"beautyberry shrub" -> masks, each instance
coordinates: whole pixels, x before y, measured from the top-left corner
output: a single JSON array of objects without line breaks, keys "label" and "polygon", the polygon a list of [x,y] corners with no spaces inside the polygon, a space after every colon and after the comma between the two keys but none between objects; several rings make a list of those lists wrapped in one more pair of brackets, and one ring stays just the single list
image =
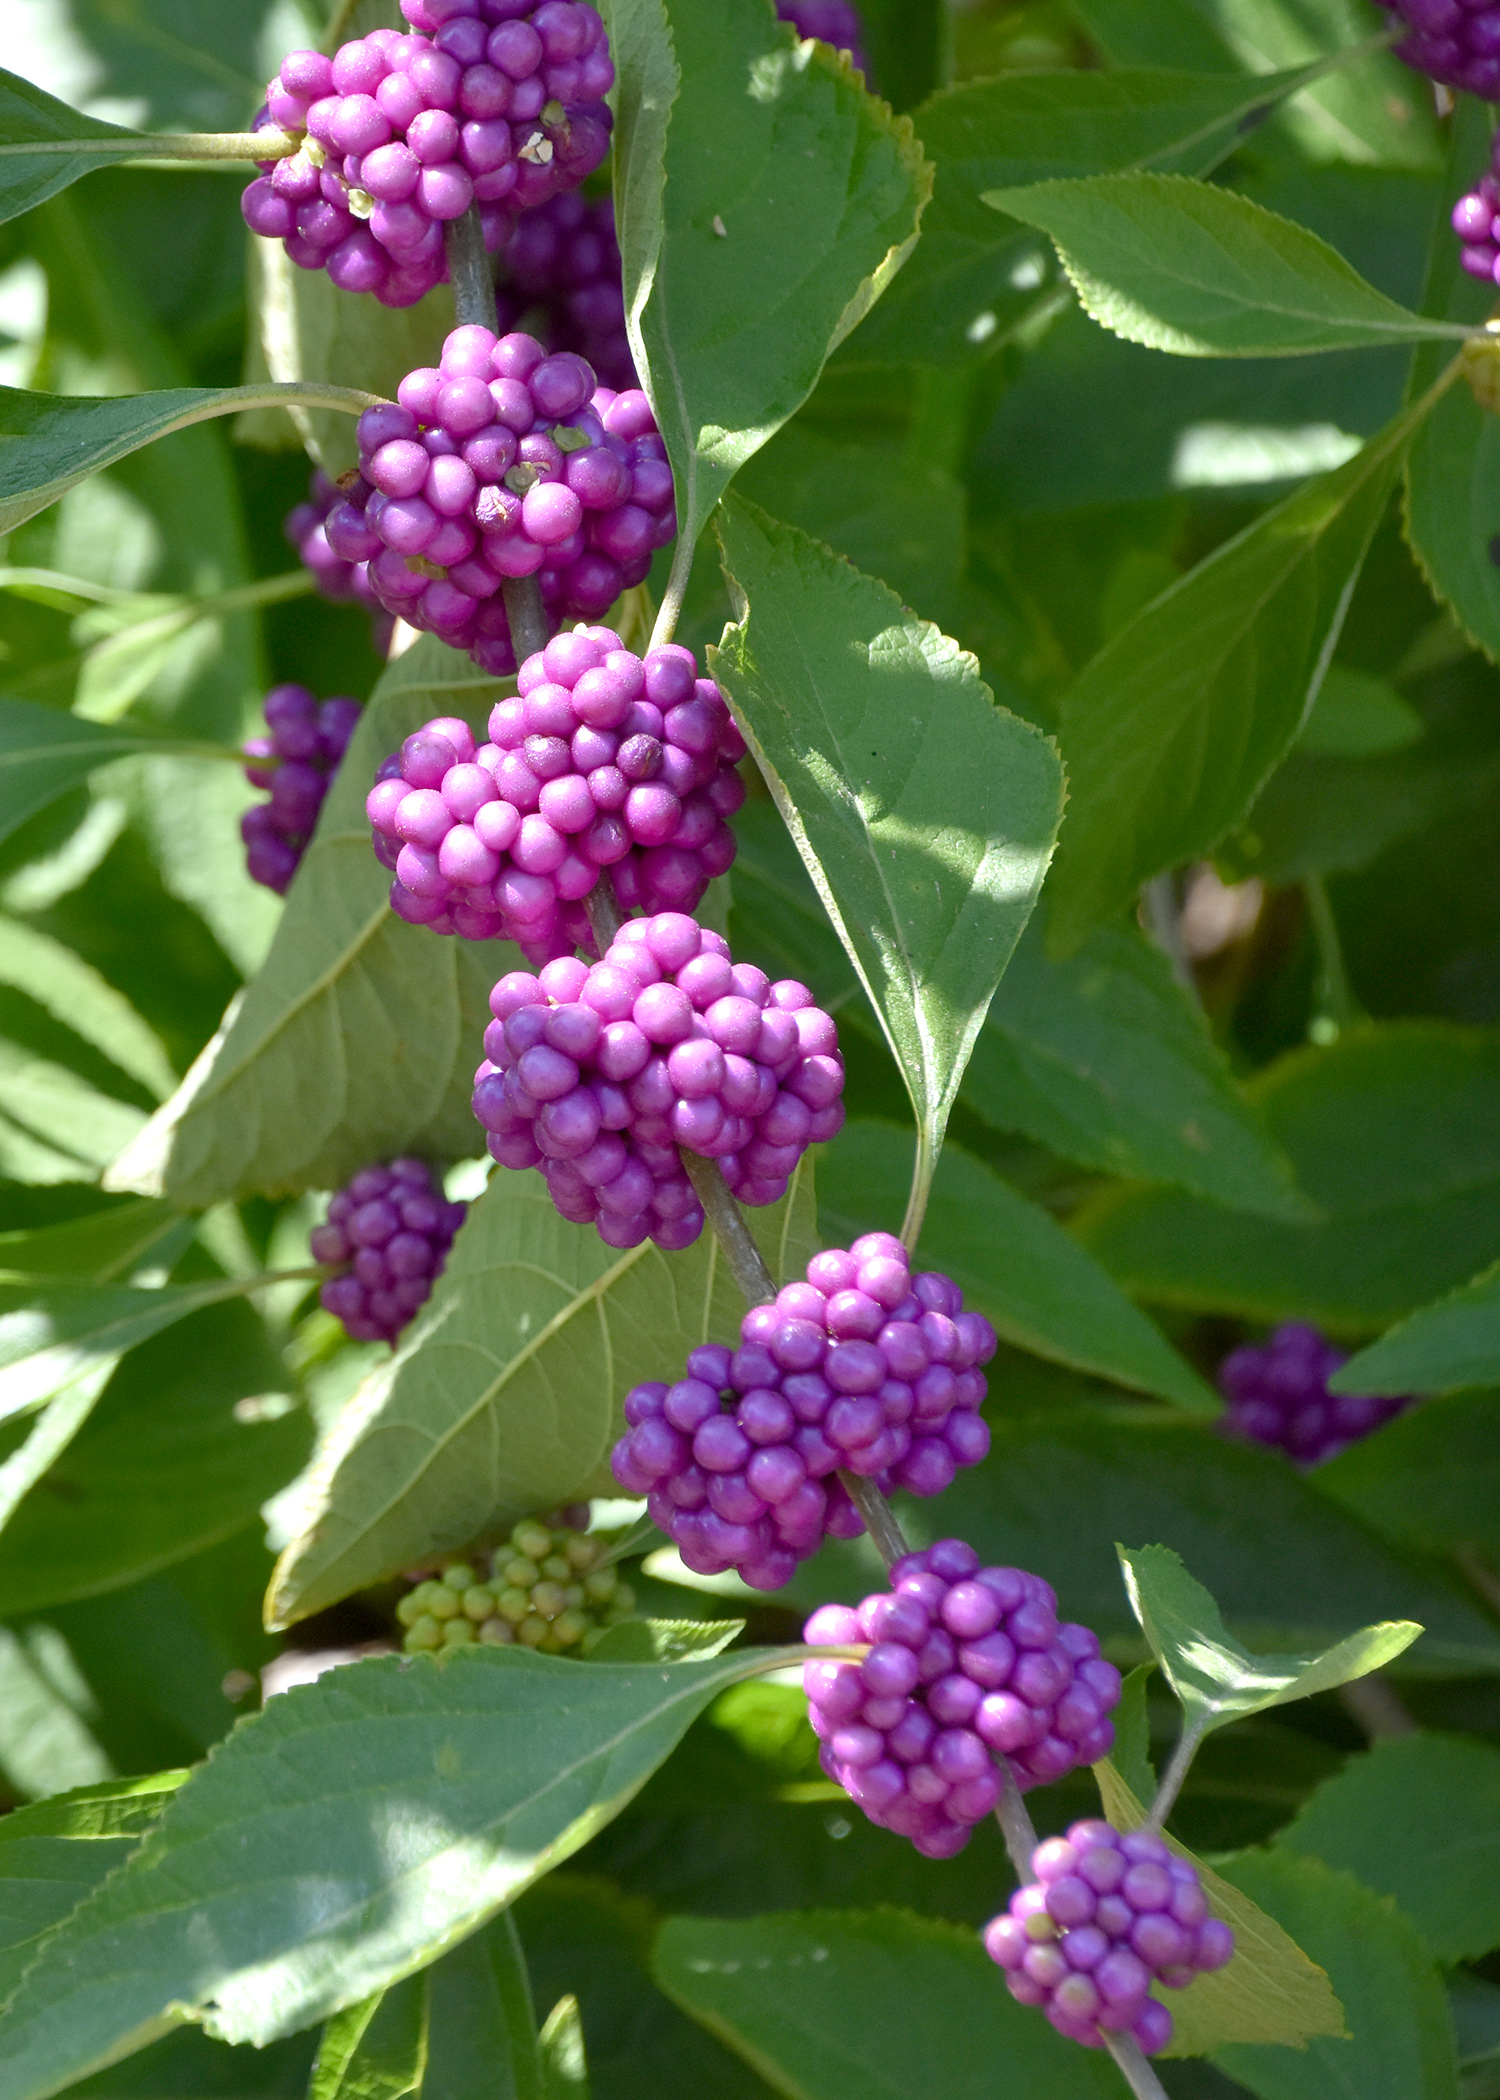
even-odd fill
[{"label": "beautyberry shrub", "polygon": [[396,1617],[405,1629],[403,1646],[410,1654],[472,1644],[528,1646],[549,1654],[586,1654],[603,1630],[632,1616],[634,1593],[608,1563],[609,1544],[602,1538],[585,1534],[590,1511],[586,1503],[545,1517],[523,1519],[480,1569],[469,1555],[444,1564],[437,1579],[421,1580],[397,1605]]},{"label": "beautyberry shrub", "polygon": [[588,200],[571,190],[520,215],[514,233],[502,249],[497,305],[502,332],[524,327],[541,336],[550,351],[571,350],[586,358],[603,385],[624,392],[639,385],[627,337],[621,261],[611,196]]},{"label": "beautyberry shrub", "polygon": [[269,800],[244,812],[240,825],[251,879],[284,895],[310,840],[330,782],[343,757],[361,711],[358,700],[340,695],[319,704],[310,689],[290,682],[271,689],[263,708],[269,734],[246,740],[246,776],[254,786],[269,790]]},{"label": "beautyberry shrub", "polygon": [[1302,1465],[1314,1465],[1335,1455],[1402,1411],[1410,1402],[1409,1397],[1338,1396],[1329,1392],[1327,1381],[1348,1359],[1313,1326],[1294,1322],[1277,1327],[1262,1346],[1247,1345],[1233,1351],[1219,1366],[1218,1385],[1229,1403],[1222,1425],[1228,1433],[1279,1449]]},{"label": "beautyberry shrub", "polygon": [[393,1342],[428,1298],[466,1213],[466,1204],[446,1202],[426,1162],[412,1158],[402,1158],[365,1168],[331,1199],[326,1221],[310,1235],[314,1260],[336,1272],[321,1287],[320,1302],[357,1339]]}]

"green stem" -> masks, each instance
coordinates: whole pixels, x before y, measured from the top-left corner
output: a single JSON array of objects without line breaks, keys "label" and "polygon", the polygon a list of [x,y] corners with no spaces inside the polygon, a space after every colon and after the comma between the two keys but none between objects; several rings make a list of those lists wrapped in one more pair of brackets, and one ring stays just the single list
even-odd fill
[{"label": "green stem", "polygon": [[70,155],[89,154],[141,161],[171,160],[181,162],[252,162],[285,158],[297,152],[302,142],[301,137],[272,127],[259,132],[131,135],[109,137],[0,143],[0,156]]},{"label": "green stem", "polygon": [[937,1156],[925,1127],[919,1122],[916,1134],[916,1145],[912,1179],[906,1211],[899,1236],[909,1252],[914,1252],[923,1224],[937,1163]]},{"label": "green stem", "polygon": [[1314,995],[1314,1013],[1309,1026],[1309,1037],[1316,1043],[1330,1043],[1363,1017],[1350,985],[1336,921],[1322,876],[1310,875],[1303,879],[1302,888],[1318,956],[1318,967]]},{"label": "green stem", "polygon": [[[311,593],[317,587],[308,570],[300,569],[225,592],[172,598],[155,618],[162,618],[190,611],[195,618],[283,601]],[[104,605],[127,605],[152,594],[103,585],[40,567],[0,568],[0,588],[51,590],[83,601]]]},{"label": "green stem", "polygon": [[694,551],[693,538],[684,532],[679,538],[665,591],[652,634],[650,646],[655,649],[671,641],[680,617],[691,570]]},{"label": "green stem", "polygon": [[1203,1737],[1204,1731],[1201,1727],[1195,1729],[1185,1728],[1182,1734],[1150,1808],[1145,1828],[1152,1833],[1159,1832],[1174,1805]]}]

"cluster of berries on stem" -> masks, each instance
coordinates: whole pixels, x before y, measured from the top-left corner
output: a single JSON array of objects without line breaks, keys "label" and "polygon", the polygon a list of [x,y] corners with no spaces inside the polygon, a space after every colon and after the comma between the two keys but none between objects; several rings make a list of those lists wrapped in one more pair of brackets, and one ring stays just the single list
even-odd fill
[{"label": "cluster of berries on stem", "polygon": [[1392,21],[1406,25],[1409,31],[1395,47],[1398,57],[1452,89],[1466,90],[1488,101],[1500,99],[1500,13],[1491,0],[1384,0]]},{"label": "cluster of berries on stem", "polygon": [[448,334],[438,366],[411,371],[399,384],[397,402],[368,408],[357,424],[360,470],[324,523],[329,547],[343,561],[366,564],[369,586],[386,610],[472,654],[482,669],[499,676],[516,670],[517,656],[504,598],[504,585],[534,575],[551,625],[567,618],[597,618],[623,591],[645,580],[654,551],[676,535],[672,475],[649,403],[638,389],[618,394],[597,385],[592,366],[570,350],[549,355],[535,338],[469,323]]},{"label": "cluster of berries on stem", "polygon": [[988,1390],[982,1370],[998,1344],[984,1317],[963,1310],[959,1287],[936,1272],[911,1275],[907,1251],[891,1234],[875,1233],[811,1259],[804,1282],[793,1283],[744,1317],[738,1350],[711,1343],[690,1354],[682,1381],[637,1385],[624,1401],[627,1431],[611,1455],[616,1478],[627,1492],[647,1495],[649,1512],[694,1571],[707,1576],[733,1569],[754,1588],[778,1589],[827,1536],[854,1538],[866,1528],[839,1473],[928,1497],[948,1487],[959,1467],[976,1463],[987,1454],[990,1432],[978,1412]]},{"label": "cluster of berries on stem", "polygon": [[632,1616],[635,1595],[609,1562],[610,1548],[605,1539],[587,1533],[587,1503],[516,1524],[508,1540],[484,1557],[488,1565],[481,1571],[468,1556],[444,1564],[436,1578],[423,1579],[397,1604],[396,1615],[404,1630],[403,1647],[411,1654],[474,1644],[527,1646],[549,1654],[587,1654],[602,1631]]},{"label": "cluster of berries on stem", "polygon": [[1277,1327],[1263,1345],[1242,1345],[1222,1361],[1216,1378],[1228,1403],[1222,1427],[1232,1435],[1278,1449],[1301,1465],[1314,1465],[1331,1458],[1401,1412],[1410,1403],[1408,1397],[1341,1396],[1329,1392],[1328,1381],[1348,1357],[1311,1325],[1293,1322]]},{"label": "cluster of berries on stem", "polygon": [[612,197],[587,200],[572,190],[521,214],[514,233],[502,249],[496,309],[502,333],[525,327],[542,336],[550,350],[576,351],[593,367],[602,385],[622,392],[637,388],[639,383],[627,337],[621,262]]},{"label": "cluster of berries on stem", "polygon": [[512,973],[496,984],[473,1103],[493,1157],[509,1168],[542,1167],[555,1206],[572,1222],[594,1223],[607,1244],[629,1248],[649,1237],[668,1251],[690,1246],[702,1230],[704,1214],[680,1153],[715,1161],[731,1191],[750,1206],[778,1202],[806,1145],[831,1138],[842,1124],[843,1069],[833,1025],[806,987],[789,980],[773,986],[760,970],[731,964],[724,939],[680,912],[626,921],[600,962],[590,967],[574,956],[552,960],[536,975]]},{"label": "cluster of berries on stem", "polygon": [[308,498],[291,509],[284,522],[284,535],[311,576],[319,594],[330,602],[359,604],[372,613],[372,636],[377,653],[383,656],[388,648],[392,619],[380,605],[369,583],[366,562],[350,562],[335,554],[327,541],[326,520],[342,499],[342,490],[319,469],[315,469],[310,480]]},{"label": "cluster of berries on stem", "polygon": [[313,833],[330,782],[342,760],[361,711],[358,700],[340,695],[320,704],[309,688],[288,682],[270,690],[263,707],[269,734],[245,741],[246,775],[252,785],[270,791],[268,800],[245,811],[240,822],[251,880],[284,895]]},{"label": "cluster of berries on stem", "polygon": [[412,34],[381,27],[343,46],[332,58],[307,49],[290,53],[269,85],[262,123],[296,135],[302,142],[291,156],[266,164],[244,193],[241,210],[252,232],[281,241],[299,267],[326,270],[340,290],[371,294],[388,306],[411,306],[448,275],[444,227],[477,205],[487,248],[497,250],[513,231],[516,214],[584,181],[608,150],[610,115],[604,100],[614,78],[602,18],[585,0],[404,0]]},{"label": "cluster of berries on stem", "polygon": [[311,1251],[318,1264],[336,1271],[322,1286],[319,1299],[325,1310],[340,1320],[353,1339],[393,1342],[427,1300],[467,1210],[465,1204],[446,1201],[426,1162],[415,1158],[400,1158],[363,1169],[331,1200],[326,1221],[311,1234]]},{"label": "cluster of berries on stem", "polygon": [[1108,1755],[1115,1737],[1109,1715],[1120,1697],[1120,1677],[1087,1627],[1058,1622],[1055,1593],[1041,1578],[1007,1567],[983,1567],[972,1546],[946,1539],[892,1565],[892,1591],[869,1597],[857,1608],[824,1605],[808,1620],[803,1638],[813,1646],[871,1644],[863,1660],[807,1663],[803,1676],[823,1767],[876,1823],[909,1837],[927,1857],[949,1857],[963,1848],[974,1825],[996,1810],[1003,1789],[997,1755],[1007,1759],[1019,1789],[1051,1783]]},{"label": "cluster of berries on stem", "polygon": [[734,858],[735,840],[725,820],[743,801],[745,789],[735,769],[745,747],[717,685],[698,678],[692,652],[671,643],[637,658],[609,629],[587,628],[558,636],[522,667],[518,695],[493,707],[484,744],[458,718],[435,718],[383,763],[366,805],[378,858],[393,872],[392,907],[406,921],[472,939],[511,938],[536,965],[591,942],[584,904],[609,869],[618,898],[649,910],[690,910]]},{"label": "cluster of berries on stem", "polygon": [[1148,1830],[1122,1835],[1107,1822],[1095,1819],[1072,1824],[1065,1836],[1044,1842],[1032,1855],[1033,1881],[1018,1889],[1006,1910],[985,1928],[985,1949],[1005,1973],[1010,1993],[1022,2004],[1042,2007],[1056,2031],[1089,2047],[1105,2047],[1109,2036],[1132,2035],[1147,2055],[1158,2053],[1170,2043],[1174,2024],[1166,2007],[1149,1993],[1153,1982],[1183,1989],[1200,1974],[1223,1968],[1234,1952],[1234,1932],[1212,1916],[1196,1868]]}]

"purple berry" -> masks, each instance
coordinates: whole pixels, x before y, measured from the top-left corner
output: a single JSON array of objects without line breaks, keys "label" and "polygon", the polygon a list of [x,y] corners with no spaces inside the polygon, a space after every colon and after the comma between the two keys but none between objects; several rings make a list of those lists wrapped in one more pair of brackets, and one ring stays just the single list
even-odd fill
[{"label": "purple berry", "polygon": [[1290,1322],[1274,1330],[1263,1346],[1246,1345],[1232,1352],[1219,1366],[1218,1383],[1228,1403],[1222,1426],[1228,1434],[1281,1449],[1298,1465],[1311,1466],[1330,1458],[1408,1407],[1409,1397],[1342,1397],[1329,1393],[1327,1381],[1347,1358],[1312,1326]]},{"label": "purple berry", "polygon": [[[984,1929],[983,1942],[1019,2003],[1040,2006],[1057,2031],[1089,2047],[1101,2047],[1109,2034],[1132,2033],[1146,2054],[1159,2053],[1171,2041],[1172,2021],[1166,2007],[1148,1994],[1154,1981],[1182,1989],[1199,1974],[1222,1968],[1234,1955],[1234,1933],[1225,1923],[1207,1916],[1207,1902],[1196,1869],[1159,1838],[1141,1831],[1123,1837],[1106,1822],[1091,1818],[1037,1847],[1031,1862],[1036,1881],[1017,1890],[1008,1909]],[[1178,1923],[1164,1912],[1166,1902],[1179,1902],[1190,1923]]]},{"label": "purple berry", "polygon": [[1383,0],[1390,17],[1409,26],[1411,32],[1394,49],[1411,66],[1454,89],[1466,90],[1489,102],[1500,98],[1500,10],[1477,0]]},{"label": "purple berry", "polygon": [[354,1339],[394,1342],[431,1293],[467,1207],[444,1201],[426,1162],[400,1157],[386,1165],[364,1168],[330,1203],[327,1221],[312,1233],[313,1257],[332,1273],[319,1292],[324,1308],[341,1320]]},{"label": "purple berry", "polygon": [[269,800],[246,811],[240,822],[250,878],[282,894],[287,889],[313,832],[329,784],[340,763],[360,713],[359,702],[342,696],[319,705],[309,688],[286,683],[271,690],[264,705],[269,736],[252,738],[245,744],[246,774],[252,785],[269,790]]},{"label": "purple berry", "polygon": [[862,47],[863,24],[858,10],[851,0],[776,0],[776,12],[782,20],[792,25],[801,38],[817,38],[848,53],[857,69],[868,78],[870,67]]}]

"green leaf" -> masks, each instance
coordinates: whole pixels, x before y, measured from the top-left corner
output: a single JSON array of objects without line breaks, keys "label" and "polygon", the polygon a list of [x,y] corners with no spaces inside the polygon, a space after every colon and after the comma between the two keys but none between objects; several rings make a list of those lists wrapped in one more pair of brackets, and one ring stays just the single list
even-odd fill
[{"label": "green leaf", "polygon": [[[898,361],[955,365],[989,353],[1038,301],[1035,236],[1001,220],[981,200],[986,190],[1155,165],[1203,174],[1234,145],[1244,130],[1298,87],[1304,70],[1254,75],[1123,67],[1055,72],[1010,72],[993,79],[971,80],[933,95],[914,115],[924,149],[935,165],[935,182],[916,251],[845,350],[840,363]],[[1181,46],[1167,54],[1174,68],[1183,61]]]},{"label": "green leaf", "polygon": [[65,1066],[38,1057],[13,1042],[0,1038],[0,1178],[43,1185],[65,1182],[96,1182],[102,1172],[146,1126],[141,1110],[102,1093]]},{"label": "green leaf", "polygon": [[1214,1597],[1189,1574],[1178,1554],[1160,1545],[1136,1549],[1117,1548],[1130,1601],[1160,1667],[1184,1709],[1184,1733],[1198,1738],[1239,1718],[1335,1688],[1382,1667],[1409,1648],[1425,1629],[1410,1620],[1368,1626],[1321,1652],[1298,1654],[1250,1653],[1228,1633]]},{"label": "green leaf", "polygon": [[916,1110],[921,1144],[910,1219],[917,1222],[972,1044],[1041,887],[1061,816],[1062,776],[1054,748],[1034,727],[995,707],[974,660],[935,629],[906,615],[890,591],[752,507],[734,499],[723,506],[720,530],[725,570],[741,619],[711,656],[804,861],[887,1035]]},{"label": "green leaf", "polygon": [[[16,74],[0,70],[0,217],[0,223],[28,211],[96,167],[119,163],[122,145],[141,135],[81,114]],[[92,142],[111,141],[103,150],[89,150]],[[149,151],[149,142],[142,138],[140,146]],[[26,152],[28,146],[43,150]]]},{"label": "green leaf", "polygon": [[1115,1732],[1115,1743],[1109,1761],[1135,1796],[1142,1802],[1151,1802],[1157,1790],[1158,1779],[1150,1760],[1148,1689],[1156,1664],[1149,1662],[1138,1666],[1124,1677],[1120,1700],[1112,1716]]},{"label": "green leaf", "polygon": [[[1170,1993],[1174,2032],[1166,2056],[1198,2056],[1227,2043],[1260,2043],[1302,2049],[1318,2036],[1342,2036],[1345,2016],[1326,1974],[1279,1923],[1238,1887],[1223,1878],[1168,1833],[1162,1834],[1173,1851],[1196,1867],[1212,1912],[1235,1930],[1235,1955],[1224,1969],[1198,1978],[1184,1991]],[[1148,1814],[1109,1759],[1094,1767],[1105,1817],[1122,1832],[1141,1827]]]},{"label": "green leaf", "polygon": [[140,1837],[158,1820],[166,1801],[188,1775],[173,1771],[144,1778],[110,1781],[58,1796],[0,1817],[0,2006],[9,1999],[45,1933],[60,1922],[134,1850]]},{"label": "green leaf", "polygon": [[1069,808],[1051,891],[1048,940],[1060,953],[1075,951],[1093,925],[1122,909],[1146,878],[1208,852],[1242,817],[1299,732],[1319,686],[1373,534],[1426,403],[1407,411],[1344,466],[1312,480],[1198,565],[1113,636],[1064,698],[1060,734],[1069,777]]},{"label": "green leaf", "polygon": [[99,1051],[159,1101],[173,1090],[177,1081],[159,1038],[124,997],[72,949],[18,920],[0,916],[0,984],[20,991]]},{"label": "green leaf", "polygon": [[370,1159],[412,1150],[456,1158],[477,1152],[480,1136],[469,1107],[473,1071],[488,1016],[487,994],[515,951],[444,939],[399,921],[388,907],[390,876],[374,859],[363,801],[380,760],[433,712],[469,708],[480,720],[499,689],[466,658],[427,637],[388,669],[362,717],[323,808],[317,832],[293,883],[265,964],[179,1090],[116,1165],[109,1183],[199,1207],[242,1192],[284,1193],[340,1185]]},{"label": "green leaf", "polygon": [[1132,927],[1099,926],[1074,956],[1062,962],[1048,956],[1040,928],[1034,923],[1020,941],[976,1043],[962,1099],[995,1128],[1020,1131],[1065,1158],[1125,1177],[1170,1182],[1229,1207],[1287,1218],[1306,1214],[1292,1187],[1290,1167],[1235,1083],[1198,1004],[1175,980],[1163,952]]},{"label": "green leaf", "polygon": [[424,1972],[429,1996],[428,2051],[422,2100],[544,2100],[530,1981],[512,1913],[507,1910]]},{"label": "green leaf", "polygon": [[798,1651],[747,1651],[717,1662],[587,1668],[520,1649],[469,1649],[442,1664],[385,1657],[350,1666],[274,1700],[196,1771],[138,1854],[48,1940],[9,2007],[8,2052],[0,2072],[3,2100],[38,2100],[188,2016],[222,2039],[264,2042],[331,2014],[410,1974],[480,1925],[616,1814],[718,1690]]},{"label": "green leaf", "polygon": [[1366,758],[1406,748],[1424,736],[1425,724],[1421,715],[1394,688],[1382,680],[1343,664],[1330,664],[1296,743],[1298,752],[1341,758]]},{"label": "green leaf", "polygon": [[547,2100],[590,2100],[583,2027],[578,1999],[570,1994],[557,2001],[538,2038]]},{"label": "green leaf", "polygon": [[100,1719],[98,1708],[62,1636],[53,1627],[33,1625],[21,1635],[0,1626],[0,1771],[10,1791],[23,1798],[47,1796],[112,1778],[114,1767],[90,1726]]},{"label": "green leaf", "polygon": [[1276,1840],[1277,1849],[1315,1856],[1329,1866],[1353,1873],[1370,1888],[1393,1899],[1418,1928],[1435,1958],[1446,1963],[1476,1959],[1500,1943],[1500,1751],[1458,1736],[1418,1733],[1376,1742],[1367,1754],[1350,1758],[1338,1774],[1318,1788]]},{"label": "green leaf", "polygon": [[605,1630],[588,1652],[588,1660],[604,1662],[644,1662],[653,1660],[672,1663],[687,1659],[710,1658],[724,1651],[745,1629],[746,1620],[669,1620],[650,1618],[631,1618]]},{"label": "green leaf", "polygon": [[20,1452],[0,1472],[0,1616],[11,1618],[128,1585],[236,1534],[296,1475],[307,1458],[312,1428],[306,1413],[278,1395],[288,1378],[258,1316],[243,1302],[207,1307],[138,1349],[109,1376],[108,1360],[94,1373],[103,1394],[74,1428],[63,1413],[57,1430],[70,1429],[67,1449],[30,1450],[78,1388],[67,1388],[42,1417],[25,1447],[35,1488],[16,1509],[6,1476]]},{"label": "green leaf", "polygon": [[36,812],[85,782],[100,765],[147,748],[149,741],[133,732],[107,729],[54,708],[5,697],[0,700],[0,841],[8,837]]},{"label": "green leaf", "polygon": [[1434,1400],[1397,1418],[1321,1467],[1317,1476],[1319,1488],[1383,1535],[1408,1548],[1440,1556],[1461,1552],[1500,1555],[1500,1452],[1495,1435],[1496,1397],[1492,1391]]},{"label": "green leaf", "polygon": [[187,1222],[168,1204],[147,1199],[121,1202],[60,1225],[0,1234],[0,1270],[31,1276],[72,1276],[98,1282],[109,1282],[132,1271],[173,1229]]},{"label": "green leaf", "polygon": [[708,11],[688,0],[617,0],[610,21],[617,76],[616,192],[631,342],[674,467],[682,547],[692,549],[702,524],[738,468],[807,399],[831,349],[856,325],[905,258],[930,188],[930,174],[909,123],[865,94],[848,63],[825,47],[800,50],[757,0],[728,0]]},{"label": "green leaf", "polygon": [[1465,1388],[1500,1385],[1500,1263],[1445,1298],[1415,1313],[1356,1355],[1330,1379],[1330,1389],[1338,1393],[1373,1394],[1445,1393]]},{"label": "green leaf", "polygon": [[296,404],[335,409],[357,416],[376,396],[331,386],[262,386],[225,388],[176,387],[150,393],[107,397],[64,396],[0,388],[0,533],[8,532],[47,507],[80,481],[167,434],[243,408]]},{"label": "green leaf", "polygon": [[48,1281],[39,1290],[35,1282],[0,1281],[0,1420],[32,1407],[104,1360],[118,1356],[199,1309],[245,1293],[244,1280],[224,1279],[152,1289]]},{"label": "green leaf", "polygon": [[672,1917],[664,1923],[653,1950],[652,1974],[674,2000],[792,2100],[908,2100],[933,2090],[938,2069],[944,2095],[964,2100],[1116,2100],[1119,2075],[1103,2056],[1070,2047],[1040,2019],[1027,2019],[972,1932],[900,1911],[813,1911],[740,1920]]},{"label": "green leaf", "polygon": [[[1004,1339],[1033,1353],[1161,1397],[1198,1414],[1215,1414],[1221,1404],[1148,1319],[1121,1294],[1048,1213],[1022,1196],[971,1154],[950,1143],[942,1155],[918,1246],[921,1261],[952,1276],[965,1292],[966,1302],[987,1316]],[[896,1213],[913,1140],[893,1125],[860,1121],[848,1125],[821,1165],[821,1214],[826,1237],[845,1246],[859,1232],[878,1229]]]},{"label": "green leaf", "polygon": [[335,2015],[324,2028],[308,2089],[308,2100],[403,2100],[404,2095],[422,2090],[428,2047],[428,1975],[419,1974],[400,1981],[384,1991]]},{"label": "green leaf", "polygon": [[[374,1371],[334,1424],[313,1470],[313,1495],[279,1564],[266,1607],[272,1624],[288,1624],[394,1571],[535,1511],[615,1491],[607,1454],[625,1428],[621,1411],[627,1389],[644,1379],[678,1379],[688,1352],[712,1338],[734,1337],[745,1308],[710,1232],[683,1253],[667,1256],[648,1242],[622,1253],[557,1214],[540,1173],[498,1169],[466,1221],[430,1300],[391,1361]],[[799,1275],[816,1247],[811,1169],[804,1162],[783,1205],[747,1214],[775,1275]]]},{"label": "green leaf", "polygon": [[1085,309],[1094,319],[1124,339],[1179,356],[1276,357],[1467,335],[1459,324],[1422,318],[1384,296],[1319,236],[1228,190],[1175,175],[1125,173],[987,191],[984,202],[1049,234]]},{"label": "green leaf", "polygon": [[1239,2043],[1215,2051],[1215,2062],[1264,2100],[1458,2100],[1452,2034],[1442,1982],[1413,1925],[1350,1875],[1333,1871],[1319,1862],[1275,1851],[1243,1854],[1223,1863],[1225,1877],[1278,1921],[1325,1971],[1342,2004],[1351,2040],[1313,2036],[1304,2053]]},{"label": "green leaf", "polygon": [[[1123,1534],[1161,1539],[1197,1570],[1244,1642],[1264,1651],[1322,1651],[1371,1618],[1419,1619],[1428,1630],[1397,1666],[1402,1676],[1490,1674],[1500,1667],[1500,1641],[1490,1617],[1440,1573],[1425,1573],[1272,1453],[1206,1433],[1197,1425],[1075,1405],[1039,1413],[1012,1413],[1002,1405],[1005,1388],[997,1377],[988,1413],[993,1449],[984,1464],[960,1474],[939,1502],[907,1501],[902,1523],[916,1546],[953,1535],[970,1541],[986,1563],[1034,1568],[1055,1586],[1063,1615],[1090,1625],[1123,1658],[1146,1653],[1109,1542]],[[848,1570],[849,1593],[855,1601],[870,1591],[870,1564]]]},{"label": "green leaf", "polygon": [[1500,1044],[1490,1036],[1419,1020],[1352,1029],[1327,1049],[1294,1052],[1257,1075],[1247,1090],[1292,1162],[1298,1185],[1327,1221],[1301,1226],[1229,1213],[1185,1195],[1156,1190],[1117,1192],[1086,1206],[1074,1223],[1080,1239],[1128,1291],[1155,1302],[1264,1320],[1306,1318],[1338,1332],[1365,1334],[1463,1283],[1494,1256],[1495,1189],[1500,1179]]},{"label": "green leaf", "polygon": [[1414,551],[1433,591],[1448,604],[1469,634],[1492,659],[1500,655],[1500,574],[1490,554],[1500,477],[1500,422],[1479,405],[1468,385],[1450,389],[1414,442],[1407,469],[1407,529]]}]

